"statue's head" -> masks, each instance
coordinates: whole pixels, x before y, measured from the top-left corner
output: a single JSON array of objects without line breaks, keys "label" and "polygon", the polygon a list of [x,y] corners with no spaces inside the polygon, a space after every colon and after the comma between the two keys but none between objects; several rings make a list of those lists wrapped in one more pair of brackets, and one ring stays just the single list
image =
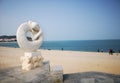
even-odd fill
[{"label": "statue's head", "polygon": [[36,22],[28,21],[28,24],[31,28],[32,32],[39,32],[40,28],[40,27]]}]

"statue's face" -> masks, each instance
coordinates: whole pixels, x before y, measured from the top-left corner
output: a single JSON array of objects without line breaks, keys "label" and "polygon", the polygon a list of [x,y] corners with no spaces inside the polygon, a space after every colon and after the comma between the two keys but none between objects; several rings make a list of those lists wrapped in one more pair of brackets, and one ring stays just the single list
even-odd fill
[{"label": "statue's face", "polygon": [[38,24],[36,22],[32,22],[30,23],[31,25],[32,32],[36,32],[35,33],[39,32],[40,28]]},{"label": "statue's face", "polygon": [[35,32],[39,32],[39,28],[37,27],[35,27],[31,29],[33,30],[31,31]]}]

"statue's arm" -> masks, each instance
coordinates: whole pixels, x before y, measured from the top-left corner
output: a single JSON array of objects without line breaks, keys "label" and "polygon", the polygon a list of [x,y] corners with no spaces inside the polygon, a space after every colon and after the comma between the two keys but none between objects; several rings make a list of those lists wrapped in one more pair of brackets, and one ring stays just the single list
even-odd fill
[{"label": "statue's arm", "polygon": [[33,36],[32,40],[38,40],[42,34],[42,33],[41,29],[38,33]]}]

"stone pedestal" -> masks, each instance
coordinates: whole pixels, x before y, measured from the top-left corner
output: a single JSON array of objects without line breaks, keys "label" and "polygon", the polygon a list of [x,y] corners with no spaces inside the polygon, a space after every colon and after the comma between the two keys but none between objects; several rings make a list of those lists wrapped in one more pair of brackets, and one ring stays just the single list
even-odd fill
[{"label": "stone pedestal", "polygon": [[40,52],[26,52],[25,51],[24,56],[21,57],[22,67],[23,70],[28,70],[26,71],[33,69],[37,67],[42,66],[43,62],[43,57],[42,57]]},{"label": "stone pedestal", "polygon": [[62,66],[53,66],[51,70],[51,75],[53,83],[63,83],[63,70]]},{"label": "stone pedestal", "polygon": [[20,66],[18,67],[12,68],[8,70],[6,69],[0,71],[0,83],[63,83],[63,78],[62,74],[63,70],[62,69],[61,71],[62,67],[58,66],[53,67],[51,71],[50,70],[50,65],[49,61],[45,61],[47,62],[43,62],[43,66],[42,67],[38,67],[32,70],[28,71],[23,71]]}]

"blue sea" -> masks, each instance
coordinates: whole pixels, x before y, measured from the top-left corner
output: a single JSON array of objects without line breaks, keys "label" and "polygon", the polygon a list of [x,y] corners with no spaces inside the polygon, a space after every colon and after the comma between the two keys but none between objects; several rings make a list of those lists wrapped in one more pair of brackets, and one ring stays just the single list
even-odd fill
[{"label": "blue sea", "polygon": [[[44,41],[41,47],[39,48],[41,49],[56,50],[68,50],[72,51],[70,50],[75,51],[84,51],[93,52],[97,52],[99,48],[100,51],[107,52],[110,50],[108,49],[113,49],[114,52],[118,52],[120,49],[120,40],[75,40],[73,41]],[[19,48],[17,47],[19,47],[17,43],[18,42],[4,42],[6,43],[0,42],[0,46],[11,47]]]}]

